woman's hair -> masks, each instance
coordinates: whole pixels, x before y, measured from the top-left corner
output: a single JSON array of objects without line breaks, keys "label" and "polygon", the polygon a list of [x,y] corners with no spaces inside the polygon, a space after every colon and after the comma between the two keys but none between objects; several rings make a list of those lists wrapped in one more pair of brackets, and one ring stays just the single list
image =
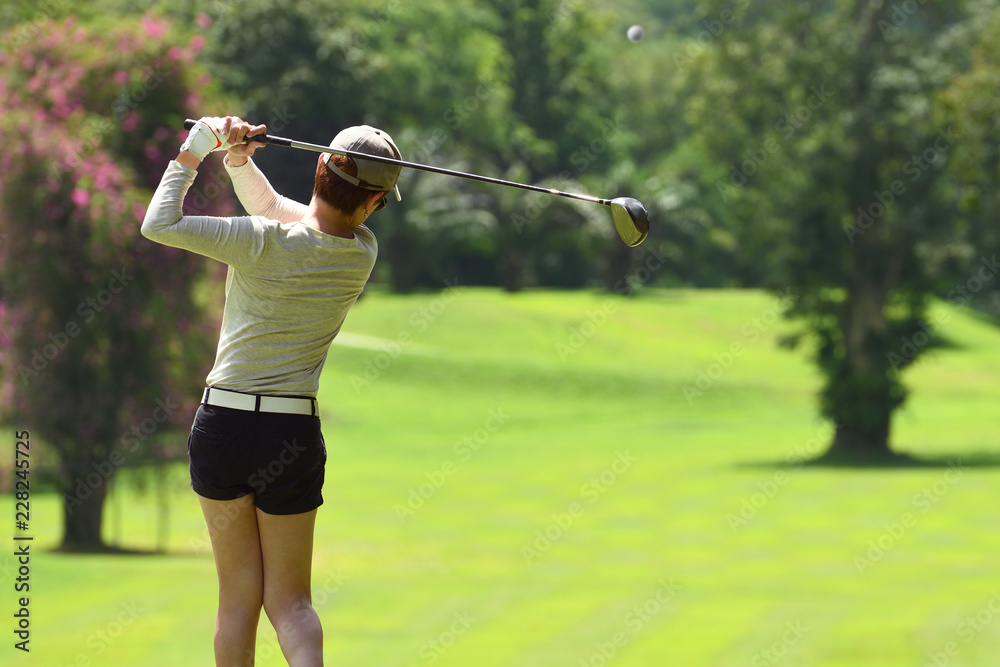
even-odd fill
[{"label": "woman's hair", "polygon": [[[327,167],[321,158],[316,171],[314,186],[314,194],[320,199],[337,210],[347,215],[352,215],[375,191],[359,187],[347,182]],[[343,171],[352,176],[357,176],[357,166],[351,157],[334,154],[330,156],[330,161]]]}]

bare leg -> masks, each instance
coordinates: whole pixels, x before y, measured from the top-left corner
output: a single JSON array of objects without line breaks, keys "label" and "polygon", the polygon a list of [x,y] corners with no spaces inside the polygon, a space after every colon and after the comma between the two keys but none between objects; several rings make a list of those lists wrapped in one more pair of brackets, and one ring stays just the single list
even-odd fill
[{"label": "bare leg", "polygon": [[323,667],[322,628],[317,614],[311,604],[311,573],[314,529],[317,510],[291,515],[270,515],[257,509],[257,513],[263,566],[263,607],[276,632],[282,652],[290,667]]},{"label": "bare leg", "polygon": [[216,667],[250,667],[254,664],[256,633],[263,601],[263,570],[256,512],[252,494],[233,501],[216,501],[199,496],[211,538],[219,582],[219,603],[214,640]]}]

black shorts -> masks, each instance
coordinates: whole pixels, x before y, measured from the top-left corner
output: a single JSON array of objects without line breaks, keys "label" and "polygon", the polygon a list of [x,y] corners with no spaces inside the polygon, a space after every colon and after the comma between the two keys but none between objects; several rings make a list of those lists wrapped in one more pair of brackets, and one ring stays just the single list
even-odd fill
[{"label": "black shorts", "polygon": [[198,495],[215,500],[233,500],[253,493],[256,507],[269,514],[282,515],[304,513],[315,509],[323,503],[321,492],[323,486],[327,454],[318,416],[253,412],[202,404],[197,411],[188,442],[192,488]]}]

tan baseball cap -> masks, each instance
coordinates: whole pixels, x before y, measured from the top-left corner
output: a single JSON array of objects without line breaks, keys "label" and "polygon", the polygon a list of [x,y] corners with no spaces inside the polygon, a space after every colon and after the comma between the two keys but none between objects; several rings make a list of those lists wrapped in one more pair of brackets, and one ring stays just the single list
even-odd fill
[{"label": "tan baseball cap", "polygon": [[[327,153],[322,157],[327,166],[341,178],[354,185],[374,191],[394,191],[397,201],[402,201],[396,182],[401,172],[401,166],[353,157],[358,169],[357,178],[340,169],[330,161],[331,154]],[[330,147],[342,150],[397,159],[402,159],[399,151],[392,139],[386,132],[367,125],[361,125],[343,129],[331,142]]]}]

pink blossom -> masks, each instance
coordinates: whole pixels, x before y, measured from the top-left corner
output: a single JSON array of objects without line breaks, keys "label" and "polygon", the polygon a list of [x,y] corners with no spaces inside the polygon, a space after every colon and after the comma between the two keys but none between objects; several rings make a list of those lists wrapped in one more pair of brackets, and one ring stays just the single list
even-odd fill
[{"label": "pink blossom", "polygon": [[153,162],[157,161],[161,158],[161,154],[160,149],[153,145],[147,145],[144,150],[146,158]]},{"label": "pink blossom", "polygon": [[30,54],[26,54],[22,60],[22,65],[25,70],[31,70],[34,68],[36,61],[34,55],[29,53]]},{"label": "pink blossom", "polygon": [[113,73],[112,79],[115,83],[119,85],[123,85],[127,84],[128,80],[128,74],[125,70],[120,70]]},{"label": "pink blossom", "polygon": [[170,136],[170,130],[164,127],[160,127],[155,130],[153,135],[155,140],[161,142],[167,140]]},{"label": "pink blossom", "polygon": [[144,15],[141,21],[141,27],[146,33],[146,34],[155,39],[161,38],[165,32],[165,23],[147,15]]},{"label": "pink blossom", "polygon": [[206,42],[205,38],[200,35],[196,35],[191,38],[189,46],[196,52],[201,50],[204,46]]},{"label": "pink blossom", "polygon": [[212,19],[208,15],[204,13],[200,13],[195,17],[195,22],[200,28],[204,29],[208,29],[212,24]]},{"label": "pink blossom", "polygon": [[183,54],[179,47],[174,46],[169,49],[167,53],[168,59],[176,61],[181,59]]},{"label": "pink blossom", "polygon": [[136,202],[133,206],[133,215],[137,221],[141,221],[145,219],[146,213],[146,207],[140,203]]},{"label": "pink blossom", "polygon": [[197,80],[198,85],[203,87],[208,86],[212,79],[211,75],[207,72],[203,72],[203,73],[199,75],[198,82]]},{"label": "pink blossom", "polygon": [[202,99],[200,95],[194,93],[189,95],[188,95],[185,101],[188,107],[194,109],[200,106],[202,102]]},{"label": "pink blossom", "polygon": [[85,207],[90,201],[91,196],[88,191],[80,188],[78,188],[73,191],[71,198],[72,202],[78,207]]},{"label": "pink blossom", "polygon": [[122,123],[122,127],[123,131],[128,132],[134,131],[137,125],[138,121],[138,114],[133,111],[128,114]]}]

